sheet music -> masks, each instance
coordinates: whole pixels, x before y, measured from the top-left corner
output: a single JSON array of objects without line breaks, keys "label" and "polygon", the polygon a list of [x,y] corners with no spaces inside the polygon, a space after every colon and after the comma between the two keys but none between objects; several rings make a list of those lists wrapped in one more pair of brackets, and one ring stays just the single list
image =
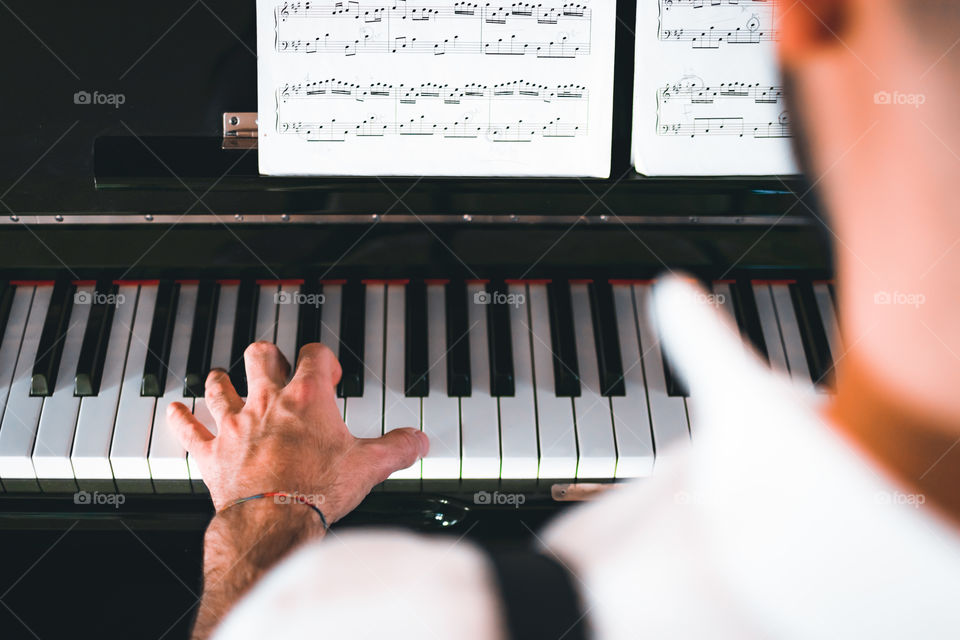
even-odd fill
[{"label": "sheet music", "polygon": [[588,0],[501,4],[447,0],[398,0],[285,2],[257,0],[259,148],[260,172],[267,175],[609,176],[611,139],[615,0]]},{"label": "sheet music", "polygon": [[775,0],[638,0],[637,17],[632,152],[635,169],[646,175],[759,175],[792,174],[797,172],[790,141],[792,133],[776,62]]}]

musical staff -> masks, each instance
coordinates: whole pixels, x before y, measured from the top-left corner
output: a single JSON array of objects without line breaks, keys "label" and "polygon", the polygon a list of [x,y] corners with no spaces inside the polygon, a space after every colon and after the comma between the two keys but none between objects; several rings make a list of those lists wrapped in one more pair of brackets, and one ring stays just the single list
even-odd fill
[{"label": "musical staff", "polygon": [[328,4],[308,2],[285,3],[275,8],[275,50],[279,52],[338,53],[348,56],[379,53],[402,54],[477,54],[503,56],[534,56],[540,58],[572,58],[589,55],[591,44],[592,10],[584,5],[569,3],[552,5],[520,3],[505,6],[460,2],[443,5],[416,5],[404,0],[398,0],[392,5],[366,5],[353,1]]},{"label": "musical staff", "polygon": [[771,0],[660,0],[658,38],[663,41],[689,42],[694,49],[717,49],[724,45],[758,45],[764,42],[772,42],[777,39],[774,10],[775,3]]}]

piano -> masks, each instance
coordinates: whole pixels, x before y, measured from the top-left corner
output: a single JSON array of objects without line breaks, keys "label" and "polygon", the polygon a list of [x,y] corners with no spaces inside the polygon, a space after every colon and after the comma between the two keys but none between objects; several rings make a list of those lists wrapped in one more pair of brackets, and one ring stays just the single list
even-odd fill
[{"label": "piano", "polygon": [[[2,62],[9,96],[0,119],[0,470],[0,542],[15,550],[2,584],[18,586],[0,599],[17,613],[0,624],[23,631],[18,619],[45,638],[65,624],[32,603],[41,588],[66,612],[100,605],[62,583],[66,571],[103,575],[105,593],[132,613],[108,623],[108,633],[184,637],[190,617],[156,605],[163,589],[197,589],[201,533],[212,512],[201,474],[164,425],[165,405],[179,400],[209,423],[201,391],[209,367],[224,367],[243,392],[242,349],[254,339],[273,341],[293,364],[300,344],[318,340],[333,348],[344,368],[336,399],[350,430],[367,437],[401,425],[421,427],[434,442],[430,457],[384,482],[342,525],[399,524],[513,544],[571,503],[555,500],[554,485],[619,482],[656,473],[661,451],[697,440],[697,403],[666,362],[644,312],[654,279],[671,269],[695,277],[771,365],[825,394],[831,393],[830,369],[838,353],[830,244],[809,185],[798,177],[651,179],[633,173],[629,162],[634,10],[631,0],[619,0],[611,179],[264,178],[258,175],[256,149],[224,135],[225,114],[256,111],[255,3],[174,0],[146,7],[107,0],[91,6],[13,2],[14,19],[0,20],[0,38],[19,54]],[[92,91],[125,96],[121,105],[73,101],[71,95]]]}]

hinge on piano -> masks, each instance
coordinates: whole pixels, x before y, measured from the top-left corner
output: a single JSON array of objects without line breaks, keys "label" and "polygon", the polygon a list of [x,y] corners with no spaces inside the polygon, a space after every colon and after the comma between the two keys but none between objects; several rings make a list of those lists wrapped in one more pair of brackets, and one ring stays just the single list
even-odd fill
[{"label": "hinge on piano", "polygon": [[222,149],[252,149],[257,147],[258,137],[257,112],[224,112],[223,117],[223,130]]}]

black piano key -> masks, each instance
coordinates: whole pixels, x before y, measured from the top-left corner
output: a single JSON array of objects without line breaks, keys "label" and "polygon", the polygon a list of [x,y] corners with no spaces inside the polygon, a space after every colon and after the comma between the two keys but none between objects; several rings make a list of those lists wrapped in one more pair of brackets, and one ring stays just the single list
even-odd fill
[{"label": "black piano key", "polygon": [[215,282],[207,280],[199,283],[197,291],[197,300],[191,333],[184,383],[183,396],[188,397],[203,397],[206,378],[211,368],[211,361],[218,302],[219,296],[219,285]]},{"label": "black piano key", "polygon": [[689,392],[685,384],[673,373],[666,356],[663,351],[661,342],[661,356],[666,388],[669,396],[682,397],[689,397]]},{"label": "black piano key", "polygon": [[827,379],[832,368],[832,360],[826,331],[822,323],[812,285],[809,281],[805,281],[790,284],[789,288],[800,332],[809,372],[812,380],[816,384],[828,384]]},{"label": "black piano key", "polygon": [[296,350],[296,357],[298,357],[301,348],[308,344],[320,342],[322,306],[315,301],[322,300],[322,285],[317,278],[307,278],[301,286],[301,302],[298,309],[298,320]]},{"label": "black piano key", "polygon": [[469,332],[466,283],[462,281],[452,282],[446,284],[446,330],[448,395],[455,397],[466,397],[471,395],[472,391],[471,369],[468,330]]},{"label": "black piano key", "polygon": [[179,291],[179,284],[169,281],[161,281],[158,288],[145,365],[141,385],[141,396],[161,397],[164,391],[175,319],[177,302]]},{"label": "black piano key", "polygon": [[592,321],[597,355],[601,395],[606,396],[625,396],[624,374],[619,341],[616,312],[613,297],[613,291],[609,281],[604,280],[589,284]]},{"label": "black piano key", "polygon": [[731,297],[736,320],[743,338],[750,341],[763,358],[769,361],[768,355],[751,282],[747,280],[738,280],[730,285]]},{"label": "black piano key", "polygon": [[551,334],[551,345],[554,361],[554,378],[556,395],[563,397],[577,397],[581,394],[572,307],[570,288],[566,281],[551,281],[547,287]]},{"label": "black piano key", "polygon": [[231,382],[240,396],[245,397],[247,393],[247,384],[243,356],[245,350],[256,338],[256,312],[259,295],[259,287],[254,280],[242,280],[238,287],[238,296],[235,316],[229,375]]},{"label": "black piano key", "polygon": [[365,308],[366,285],[358,281],[349,281],[342,287],[342,299],[339,356],[342,372],[341,380],[338,386],[338,395],[343,398],[363,396],[364,376]]},{"label": "black piano key", "polygon": [[5,281],[0,281],[0,339],[4,335],[16,288],[15,286]]},{"label": "black piano key", "polygon": [[404,384],[406,397],[427,397],[429,390],[429,380],[428,376],[429,366],[427,334],[427,312],[426,285],[423,280],[413,280],[406,286],[405,301],[405,373]]},{"label": "black piano key", "polygon": [[93,297],[91,301],[92,305],[85,330],[74,381],[74,396],[96,396],[99,392],[113,319],[114,312],[118,303],[118,286],[106,279],[97,283]]},{"label": "black piano key", "polygon": [[38,345],[37,358],[33,364],[30,396],[49,396],[53,393],[60,362],[75,291],[75,286],[65,280],[58,280],[54,286]]},{"label": "black piano key", "polygon": [[504,280],[496,280],[487,284],[487,324],[491,393],[494,397],[515,396],[515,389],[510,311],[507,295],[508,290]]}]

